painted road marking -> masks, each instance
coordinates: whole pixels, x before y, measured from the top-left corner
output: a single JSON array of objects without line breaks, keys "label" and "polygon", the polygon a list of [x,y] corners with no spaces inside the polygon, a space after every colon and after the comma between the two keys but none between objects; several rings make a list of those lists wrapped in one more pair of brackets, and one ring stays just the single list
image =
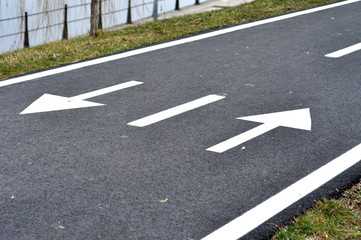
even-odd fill
[{"label": "painted road marking", "polygon": [[325,57],[334,58],[338,58],[349,54],[359,50],[361,49],[361,43],[359,43],[354,45],[353,45],[349,47],[336,51],[329,54],[325,55]]},{"label": "painted road marking", "polygon": [[205,39],[229,33],[266,24],[296,17],[329,9],[342,6],[349,4],[355,3],[361,1],[361,0],[349,0],[336,3],[301,11],[271,18],[250,23],[240,25],[195,36],[177,40],[152,46],[126,52],[104,57],[99,58],[66,66],[27,75],[6,80],[0,82],[0,87],[2,87],[18,83],[39,79],[44,77],[53,75],[78,69],[120,59],[158,50]]},{"label": "painted road marking", "polygon": [[225,98],[224,96],[216,95],[209,95],[204,97],[203,97],[187,103],[171,108],[143,118],[131,122],[127,125],[139,127],[144,127],[155,123],[166,119],[180,114],[189,111],[203,106],[220,100]]},{"label": "painted road marking", "polygon": [[143,84],[142,82],[134,81],[130,81],[123,83],[119,84],[109,87],[87,93],[79,95],[72,97],[65,97],[49,94],[45,94],[39,98],[35,101],[23,111],[19,114],[27,114],[44,112],[57,111],[71,109],[90,107],[101,106],[105,104],[103,104],[87,101],[85,99],[91,98],[109,93],[131,87],[138,85]]},{"label": "painted road marking", "polygon": [[202,240],[217,240],[221,239],[226,240],[235,240],[240,238],[283,210],[318,188],[357,163],[361,160],[361,143],[355,147],[298,181],[262,203],[227,224],[214,232],[203,238]]},{"label": "painted road marking", "polygon": [[222,153],[243,143],[276,128],[281,126],[286,127],[299,129],[306,130],[311,130],[311,123],[310,108],[294,110],[266,114],[244,117],[236,118],[238,119],[257,122],[263,123],[263,124],[248,131],[238,135],[218,144],[211,147],[205,150],[220,153]]}]

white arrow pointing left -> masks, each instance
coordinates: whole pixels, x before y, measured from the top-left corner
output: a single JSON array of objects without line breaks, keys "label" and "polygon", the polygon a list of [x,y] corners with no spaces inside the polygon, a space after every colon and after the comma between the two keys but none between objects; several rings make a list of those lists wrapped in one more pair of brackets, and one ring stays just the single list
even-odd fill
[{"label": "white arrow pointing left", "polygon": [[144,83],[136,81],[130,81],[124,83],[101,89],[72,97],[65,97],[49,94],[45,94],[39,98],[19,114],[27,114],[44,112],[57,111],[71,109],[99,106],[105,105],[103,104],[97,103],[89,101],[85,101],[85,99],[91,98],[102,95],[112,92],[131,87]]}]

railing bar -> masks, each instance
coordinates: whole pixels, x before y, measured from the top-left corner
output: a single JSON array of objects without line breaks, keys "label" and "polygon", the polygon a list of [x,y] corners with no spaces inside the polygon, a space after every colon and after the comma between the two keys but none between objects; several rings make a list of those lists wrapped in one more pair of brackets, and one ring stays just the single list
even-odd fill
[{"label": "railing bar", "polygon": [[148,4],[153,4],[153,2],[147,2],[149,3],[135,5],[131,7],[133,8],[141,6],[150,5]]},{"label": "railing bar", "polygon": [[122,9],[110,12],[102,13],[102,15],[112,14],[118,12],[122,11],[126,11],[128,9],[126,8],[124,9]]},{"label": "railing bar", "polygon": [[23,31],[21,32],[19,32],[5,35],[1,35],[0,38],[7,37],[20,34],[24,34],[26,32]]}]

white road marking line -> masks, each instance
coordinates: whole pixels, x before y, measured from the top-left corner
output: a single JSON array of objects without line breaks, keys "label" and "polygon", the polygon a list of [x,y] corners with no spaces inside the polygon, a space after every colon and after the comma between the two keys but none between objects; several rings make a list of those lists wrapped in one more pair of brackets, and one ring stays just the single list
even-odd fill
[{"label": "white road marking line", "polygon": [[237,218],[233,220],[219,229],[205,237],[201,240],[235,240],[240,238],[274,216],[302,198],[318,188],[357,163],[361,160],[361,143],[355,147],[323,166],[313,172],[280,192]]},{"label": "white road marking line", "polygon": [[145,53],[162,49],[192,42],[233,32],[266,24],[304,15],[333,8],[350,4],[361,1],[361,0],[348,0],[328,5],[297,12],[275,17],[250,23],[240,25],[212,32],[173,41],[139,49],[95,59],[83,62],[73,64],[66,66],[31,74],[6,80],[0,81],[0,87],[2,87],[14,84],[33,80],[53,75],[78,69],[120,59]]},{"label": "white road marking line", "polygon": [[187,103],[171,108],[143,118],[134,121],[127,124],[127,125],[139,127],[144,127],[155,123],[166,119],[180,114],[189,111],[203,106],[220,100],[225,98],[224,96],[216,95],[209,95],[204,97],[203,97]]},{"label": "white road marking line", "polygon": [[325,55],[325,57],[334,58],[338,58],[347,55],[356,51],[361,50],[361,43],[359,43],[354,45],[353,45],[349,47],[336,51],[329,54]]},{"label": "white road marking line", "polygon": [[236,118],[238,119],[263,123],[263,124],[245,132],[229,139],[211,147],[205,150],[215,152],[222,153],[245,142],[250,140],[267,132],[281,126],[286,127],[299,129],[304,130],[311,130],[312,120],[311,122],[310,108],[304,108],[306,109],[301,109],[279,112],[258,115]]}]

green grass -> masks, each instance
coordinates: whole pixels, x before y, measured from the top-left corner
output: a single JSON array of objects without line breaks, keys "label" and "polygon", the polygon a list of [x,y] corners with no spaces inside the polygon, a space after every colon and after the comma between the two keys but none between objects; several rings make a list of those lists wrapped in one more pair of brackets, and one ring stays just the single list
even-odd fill
[{"label": "green grass", "polygon": [[63,41],[59,41],[35,47],[7,53],[0,55],[0,80],[13,76],[47,68],[59,66],[65,64],[114,53],[128,49],[161,42],[193,34],[210,29],[214,29],[226,26],[254,21],[274,16],[330,3],[340,1],[338,0],[255,0],[254,2],[231,8],[226,8],[221,10],[173,18],[154,22],[150,22],[140,25],[127,27],[116,31],[105,31],[98,38],[80,37]]},{"label": "green grass", "polygon": [[302,240],[300,239],[314,240],[318,239],[322,240],[331,239],[361,239],[361,183],[344,193],[342,198],[337,200],[331,199],[324,199],[316,204],[312,209],[296,219],[289,225],[280,229],[273,237],[272,240]]}]

